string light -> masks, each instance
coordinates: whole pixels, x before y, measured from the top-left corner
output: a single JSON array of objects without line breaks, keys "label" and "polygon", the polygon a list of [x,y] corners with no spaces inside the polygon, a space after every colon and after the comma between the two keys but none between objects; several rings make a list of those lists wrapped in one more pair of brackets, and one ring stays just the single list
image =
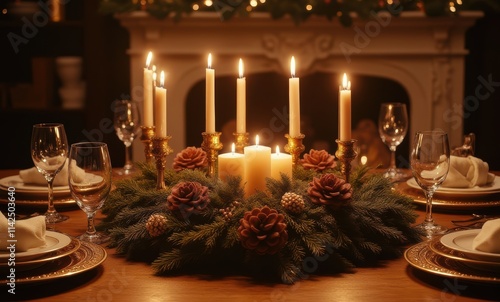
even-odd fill
[{"label": "string light", "polygon": [[251,0],[250,2],[250,6],[255,7],[259,4],[258,3],[257,0]]},{"label": "string light", "polygon": [[306,4],[306,9],[307,11],[311,11],[313,7],[311,6],[313,5],[308,4],[307,6]]},{"label": "string light", "polygon": [[196,4],[193,4],[192,8],[195,12],[196,11],[199,9],[199,5],[195,3]]},{"label": "string light", "polygon": [[265,0],[260,0],[260,3],[263,4],[267,1]]},{"label": "string light", "polygon": [[213,5],[213,2],[210,0],[205,0],[204,3],[207,7],[209,7]]},{"label": "string light", "polygon": [[456,9],[454,5],[454,2],[449,2],[449,10],[454,13],[455,11],[456,13]]}]

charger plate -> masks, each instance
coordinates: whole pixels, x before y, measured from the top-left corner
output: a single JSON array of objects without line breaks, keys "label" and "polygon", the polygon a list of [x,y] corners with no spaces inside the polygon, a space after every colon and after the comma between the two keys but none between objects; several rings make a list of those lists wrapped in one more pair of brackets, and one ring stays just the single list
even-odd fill
[{"label": "charger plate", "polygon": [[484,271],[475,269],[457,260],[442,256],[436,253],[431,250],[427,241],[412,246],[405,251],[404,256],[407,262],[413,267],[420,270],[436,275],[449,278],[455,278],[466,281],[488,283],[500,284],[500,277],[499,273]]},{"label": "charger plate", "polygon": [[[18,272],[16,270],[16,284],[26,284],[47,281],[76,275],[90,270],[98,266],[105,261],[107,254],[105,249],[98,245],[80,240],[80,247],[75,252],[34,269]],[[7,279],[3,279],[3,284],[8,283]]]},{"label": "charger plate", "polygon": [[500,253],[493,253],[476,250],[472,247],[474,238],[478,235],[481,229],[474,229],[470,230],[466,230],[458,231],[441,236],[440,242],[445,246],[450,249],[461,252],[469,258],[473,259],[500,263]]}]

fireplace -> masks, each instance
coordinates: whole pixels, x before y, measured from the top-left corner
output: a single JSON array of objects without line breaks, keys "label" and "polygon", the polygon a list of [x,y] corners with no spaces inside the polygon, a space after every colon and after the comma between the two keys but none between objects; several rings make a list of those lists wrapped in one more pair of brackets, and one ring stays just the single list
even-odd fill
[{"label": "fireplace", "polygon": [[[337,21],[331,22],[323,18],[312,18],[297,26],[290,19],[272,20],[265,14],[254,14],[248,18],[238,18],[222,22],[216,13],[195,13],[177,22],[170,19],[159,20],[140,12],[116,15],[130,33],[131,83],[133,98],[142,100],[142,71],[145,61],[146,51],[151,50],[155,53],[154,64],[168,73],[166,84],[168,91],[168,128],[174,153],[179,151],[187,145],[186,111],[193,110],[204,112],[204,105],[189,109],[186,104],[190,92],[196,84],[204,80],[207,54],[212,52],[217,78],[232,77],[235,81],[237,74],[237,58],[242,57],[245,63],[245,74],[248,80],[252,75],[271,73],[280,74],[285,78],[289,77],[289,59],[293,54],[297,61],[297,75],[302,78],[314,74],[337,75],[345,72],[350,75],[383,78],[399,83],[408,92],[410,108],[410,134],[417,130],[439,128],[448,131],[451,145],[460,145],[463,134],[462,105],[464,89],[464,58],[468,51],[464,47],[465,32],[482,14],[478,12],[463,12],[457,17],[430,18],[419,12],[404,12],[398,17],[380,13],[376,19],[368,21],[356,20],[351,28],[342,27]],[[142,146],[136,141],[136,161],[143,158]],[[288,104],[285,100],[275,106],[280,109]],[[331,82],[332,89],[338,89],[338,80]],[[353,81],[353,90],[362,88]],[[301,93],[301,101],[309,97]],[[201,132],[196,139],[201,143]],[[332,114],[337,114],[336,108],[332,108]],[[216,110],[223,110],[216,103]],[[307,106],[306,102],[301,102],[302,107]],[[353,107],[357,101],[353,99]]]}]

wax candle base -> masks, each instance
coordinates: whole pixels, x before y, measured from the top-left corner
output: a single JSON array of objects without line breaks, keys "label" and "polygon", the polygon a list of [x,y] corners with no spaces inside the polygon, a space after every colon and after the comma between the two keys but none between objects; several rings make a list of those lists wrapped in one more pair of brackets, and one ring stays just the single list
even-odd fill
[{"label": "wax candle base", "polygon": [[155,135],[155,127],[153,126],[141,126],[142,133],[140,139],[144,146],[145,157],[147,162],[150,162],[153,157],[152,150],[152,139]]},{"label": "wax candle base", "polygon": [[202,135],[203,136],[202,149],[207,153],[208,163],[208,175],[215,178],[217,169],[216,165],[218,156],[218,151],[222,149],[224,145],[220,141],[221,132],[217,132],[211,133],[203,132]]},{"label": "wax candle base", "polygon": [[342,174],[344,174],[346,182],[349,183],[350,179],[351,161],[356,158],[357,154],[354,148],[354,145],[357,141],[353,139],[352,140],[344,141],[337,139],[336,142],[338,144],[338,148],[335,154],[336,157],[340,160],[341,164],[341,170]]},{"label": "wax candle base", "polygon": [[305,138],[305,134],[300,134],[300,135],[296,137],[291,137],[289,134],[285,134],[286,139],[287,138],[288,142],[284,147],[285,151],[292,155],[292,163],[294,167],[299,163],[301,153],[305,152],[305,147],[302,143],[303,139]]},{"label": "wax candle base", "polygon": [[233,135],[235,138],[235,152],[243,154],[244,152],[244,147],[248,146],[249,138],[249,134],[248,132],[242,133],[236,133],[237,132],[233,133]]},{"label": "wax candle base", "polygon": [[167,136],[165,137],[152,137],[152,153],[155,158],[157,171],[157,189],[165,189],[164,173],[166,166],[166,157],[173,152],[168,143],[172,136]]}]

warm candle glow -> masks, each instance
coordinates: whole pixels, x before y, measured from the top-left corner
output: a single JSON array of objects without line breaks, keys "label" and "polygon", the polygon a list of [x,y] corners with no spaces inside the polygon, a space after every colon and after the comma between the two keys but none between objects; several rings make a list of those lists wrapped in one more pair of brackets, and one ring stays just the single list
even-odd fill
[{"label": "warm candle glow", "polygon": [[152,77],[154,82],[156,82],[157,78],[157,73],[155,72],[153,72]]},{"label": "warm candle glow", "polygon": [[296,69],[295,65],[295,61],[294,56],[292,56],[290,65],[291,75],[292,78],[295,77],[295,69]]},{"label": "warm candle glow", "polygon": [[235,152],[235,143],[232,143],[231,150],[234,155]]},{"label": "warm candle glow", "polygon": [[215,133],[215,71],[212,67],[212,57],[211,52],[208,56],[208,67],[206,70],[206,91],[205,89],[206,97],[206,108],[205,117],[206,119],[205,124],[206,122],[205,132],[210,133]]},{"label": "warm candle glow", "polygon": [[342,85],[341,89],[344,90],[350,90],[351,88],[351,82],[347,80],[347,76],[344,72],[342,83]]},{"label": "warm candle glow", "polygon": [[291,73],[291,78],[289,78],[289,135],[292,137],[296,137],[300,136],[300,92],[299,85],[300,87],[299,79],[295,74],[296,69],[294,56],[292,56],[290,65]]},{"label": "warm candle glow", "polygon": [[347,75],[344,73],[342,81],[342,85],[339,88],[339,137],[341,141],[346,141],[351,140],[351,92],[350,87],[351,89],[351,84],[348,80]]},{"label": "warm candle glow", "polygon": [[365,165],[367,162],[367,156],[363,156],[365,155],[361,156],[360,161],[362,165]]},{"label": "warm candle glow", "polygon": [[150,66],[152,59],[152,53],[151,50],[148,54],[146,61],[146,68],[149,69],[150,67]]},{"label": "warm candle glow", "polygon": [[279,146],[276,146],[276,151],[275,153],[271,155],[271,178],[277,179],[277,180],[281,179],[281,175],[282,173],[287,175],[287,176],[291,178],[292,176],[292,157],[290,154],[286,154],[286,153],[281,154]]},{"label": "warm candle glow", "polygon": [[279,155],[280,155],[280,151],[279,146],[276,146],[276,154]]},{"label": "warm candle glow", "polygon": [[160,86],[163,87],[164,87],[165,81],[165,74],[163,70],[162,70],[160,74]]},{"label": "warm candle glow", "polygon": [[211,53],[209,53],[208,58],[208,69],[211,69],[212,63],[212,57]]},{"label": "warm candle glow", "polygon": [[244,69],[242,68],[244,68],[243,65],[242,59],[240,57],[239,62],[239,78],[243,78]]},{"label": "warm candle glow", "polygon": [[260,136],[256,135],[255,142],[258,147],[259,144],[259,137]]}]

